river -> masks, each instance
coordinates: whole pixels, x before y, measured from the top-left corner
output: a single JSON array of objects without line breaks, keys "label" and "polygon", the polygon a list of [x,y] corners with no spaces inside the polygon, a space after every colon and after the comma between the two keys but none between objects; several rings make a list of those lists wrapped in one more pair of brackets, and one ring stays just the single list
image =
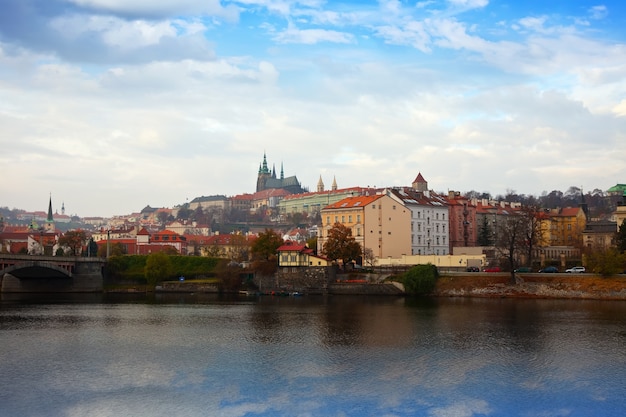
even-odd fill
[{"label": "river", "polygon": [[619,416],[626,412],[626,301],[472,299],[454,298],[417,300],[391,297],[294,297],[224,298],[214,295],[37,295],[3,295],[0,304],[0,416],[22,417],[193,416],[430,416],[435,417],[518,416],[526,417]]}]

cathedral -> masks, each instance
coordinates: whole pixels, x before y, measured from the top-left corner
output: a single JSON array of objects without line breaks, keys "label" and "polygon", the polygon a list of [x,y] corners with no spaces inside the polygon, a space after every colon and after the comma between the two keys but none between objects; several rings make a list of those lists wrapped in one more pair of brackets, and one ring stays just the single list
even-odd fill
[{"label": "cathedral", "polygon": [[271,171],[268,167],[266,156],[264,152],[263,160],[259,167],[256,190],[257,192],[272,189],[283,189],[292,194],[298,194],[306,192],[301,186],[296,176],[284,177],[283,167],[281,162],[280,178],[277,178],[276,171],[274,166]]}]

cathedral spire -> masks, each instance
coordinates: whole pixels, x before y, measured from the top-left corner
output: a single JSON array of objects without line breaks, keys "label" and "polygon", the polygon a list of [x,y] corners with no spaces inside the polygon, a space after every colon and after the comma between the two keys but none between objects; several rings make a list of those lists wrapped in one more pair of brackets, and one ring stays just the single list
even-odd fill
[{"label": "cathedral spire", "polygon": [[266,153],[264,152],[262,167],[262,173],[269,173],[268,165],[267,164]]},{"label": "cathedral spire", "polygon": [[51,195],[50,195],[48,211],[47,218],[46,222],[52,222],[54,221],[53,216],[51,199]]},{"label": "cathedral spire", "polygon": [[52,211],[51,194],[50,195],[48,213],[45,225],[45,230],[48,231],[54,231],[55,229],[53,213]]}]

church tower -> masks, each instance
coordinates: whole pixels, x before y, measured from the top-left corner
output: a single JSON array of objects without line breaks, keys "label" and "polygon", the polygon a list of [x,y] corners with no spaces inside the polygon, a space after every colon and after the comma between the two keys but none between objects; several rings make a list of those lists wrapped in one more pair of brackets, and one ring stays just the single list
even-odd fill
[{"label": "church tower", "polygon": [[319,182],[318,180],[317,187],[317,192],[323,192],[324,190],[324,183],[323,183],[321,175],[320,174]]},{"label": "church tower", "polygon": [[412,184],[412,188],[416,191],[424,192],[428,191],[428,184],[426,180],[423,177],[421,173],[418,173],[418,175]]},{"label": "church tower", "polygon": [[53,214],[52,209],[51,196],[50,195],[49,204],[47,218],[46,220],[45,227],[46,232],[52,231],[56,230],[55,229]]},{"label": "church tower", "polygon": [[264,151],[263,160],[261,166],[260,164],[257,180],[256,192],[261,191],[265,189],[265,184],[267,180],[272,177],[272,173],[269,169],[267,163],[266,155]]}]

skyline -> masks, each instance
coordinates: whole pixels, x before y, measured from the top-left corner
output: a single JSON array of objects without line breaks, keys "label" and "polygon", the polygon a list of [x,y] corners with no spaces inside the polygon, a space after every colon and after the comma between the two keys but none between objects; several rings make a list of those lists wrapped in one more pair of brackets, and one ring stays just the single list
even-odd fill
[{"label": "skyline", "polygon": [[588,191],[626,182],[626,53],[625,6],[616,1],[513,2],[480,0],[347,2],[247,0],[239,1],[167,0],[5,0],[0,18],[0,160],[5,178],[0,184],[1,206],[37,212],[46,207],[51,193],[54,206],[65,204],[67,214],[108,217],[140,211],[144,206],[171,207],[201,196],[253,193],[264,152],[269,163],[314,191],[321,175],[327,190],[335,177],[339,188],[409,185],[420,171],[433,191],[474,191],[503,195],[509,190],[530,196],[576,186]]}]

